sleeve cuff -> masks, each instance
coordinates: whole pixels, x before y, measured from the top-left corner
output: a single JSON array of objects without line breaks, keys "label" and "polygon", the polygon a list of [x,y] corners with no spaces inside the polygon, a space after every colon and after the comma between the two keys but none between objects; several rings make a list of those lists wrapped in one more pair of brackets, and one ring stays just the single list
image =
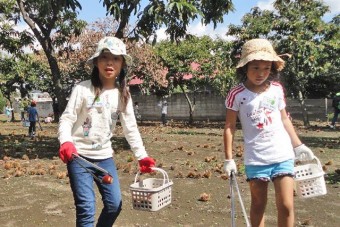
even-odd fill
[{"label": "sleeve cuff", "polygon": [[148,157],[148,155],[146,151],[137,151],[136,153],[135,151],[135,156],[137,159],[138,160],[145,159],[143,158]]}]

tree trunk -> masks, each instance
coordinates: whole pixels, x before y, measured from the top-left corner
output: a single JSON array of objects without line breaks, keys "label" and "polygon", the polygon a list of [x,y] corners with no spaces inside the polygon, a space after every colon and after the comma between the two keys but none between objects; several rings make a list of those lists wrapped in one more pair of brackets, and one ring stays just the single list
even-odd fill
[{"label": "tree trunk", "polygon": [[189,106],[189,125],[192,125],[194,121],[193,116],[195,105],[193,105],[188,95],[185,91],[182,85],[181,84],[179,85],[185,97],[188,102]]},{"label": "tree trunk", "polygon": [[52,40],[50,36],[52,29],[57,20],[57,16],[53,22],[54,23],[49,23],[48,27],[44,32],[38,29],[37,28],[36,22],[31,19],[25,9],[24,2],[21,0],[17,0],[17,2],[24,20],[31,29],[37,39],[41,45],[48,60],[52,76],[52,79],[54,87],[54,92],[58,100],[58,106],[60,113],[63,112],[66,107],[67,103],[64,91],[63,91],[61,83],[61,75],[59,67],[56,59],[53,55],[54,51],[52,43]]},{"label": "tree trunk", "polygon": [[301,107],[302,113],[303,118],[304,126],[310,126],[308,114],[307,109],[305,105],[305,103],[301,90],[299,90],[298,93],[298,99]]},{"label": "tree trunk", "polygon": [[52,55],[50,52],[45,52],[46,55],[48,59],[49,64],[51,69],[52,79],[54,87],[54,92],[57,98],[58,102],[58,107],[59,113],[61,113],[65,110],[67,103],[65,93],[62,88],[60,76],[60,70],[58,66],[57,61]]},{"label": "tree trunk", "polygon": [[12,115],[11,120],[11,122],[14,122],[15,120],[15,115],[13,109],[11,115]]},{"label": "tree trunk", "polygon": [[54,117],[53,122],[58,123],[60,118],[60,113],[58,104],[56,100],[56,98],[54,98],[52,99],[53,103],[52,102]]}]

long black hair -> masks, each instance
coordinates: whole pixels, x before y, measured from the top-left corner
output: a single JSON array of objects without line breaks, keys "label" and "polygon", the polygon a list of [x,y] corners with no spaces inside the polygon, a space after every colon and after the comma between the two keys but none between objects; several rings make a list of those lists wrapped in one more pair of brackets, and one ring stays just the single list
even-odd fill
[{"label": "long black hair", "polygon": [[[115,82],[120,94],[120,99],[121,105],[122,103],[120,111],[124,112],[126,109],[126,107],[130,97],[130,93],[126,84],[126,81],[127,71],[126,67],[123,67]],[[102,83],[99,77],[99,71],[98,67],[94,65],[91,75],[91,82],[94,87],[95,91],[95,98],[93,102],[99,97],[102,91],[103,87]]]}]

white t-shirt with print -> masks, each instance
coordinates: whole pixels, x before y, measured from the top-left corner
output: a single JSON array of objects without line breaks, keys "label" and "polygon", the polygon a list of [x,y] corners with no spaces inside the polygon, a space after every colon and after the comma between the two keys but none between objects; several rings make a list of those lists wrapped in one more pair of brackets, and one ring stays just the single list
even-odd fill
[{"label": "white t-shirt with print", "polygon": [[238,112],[238,116],[241,122],[244,139],[245,147],[244,161],[246,165],[267,165],[282,162],[290,159],[294,159],[294,153],[290,138],[282,123],[280,111],[286,107],[283,89],[280,83],[276,82],[271,82],[270,86],[265,92],[258,94],[249,90],[242,84],[235,87],[229,92],[226,101],[226,108],[233,110]]},{"label": "white t-shirt with print", "polygon": [[131,98],[129,100],[125,112],[119,111],[119,92],[117,88],[103,91],[94,103],[95,94],[94,89],[89,79],[80,83],[74,87],[66,108],[60,119],[58,132],[60,144],[68,141],[73,142],[79,154],[92,159],[103,159],[112,157],[113,151],[111,141],[118,117],[122,125],[124,134],[129,144],[137,159],[139,160],[147,156],[140,134],[138,130]]}]

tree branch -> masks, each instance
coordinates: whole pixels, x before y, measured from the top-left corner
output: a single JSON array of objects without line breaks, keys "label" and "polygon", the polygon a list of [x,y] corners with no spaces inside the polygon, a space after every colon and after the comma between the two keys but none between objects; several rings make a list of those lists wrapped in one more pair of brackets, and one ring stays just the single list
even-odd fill
[{"label": "tree branch", "polygon": [[20,10],[25,22],[27,23],[32,30],[34,34],[37,38],[39,40],[43,40],[43,39],[39,31],[36,27],[35,23],[29,16],[26,10],[25,9],[24,4],[22,0],[17,0],[17,4],[18,4]]}]

